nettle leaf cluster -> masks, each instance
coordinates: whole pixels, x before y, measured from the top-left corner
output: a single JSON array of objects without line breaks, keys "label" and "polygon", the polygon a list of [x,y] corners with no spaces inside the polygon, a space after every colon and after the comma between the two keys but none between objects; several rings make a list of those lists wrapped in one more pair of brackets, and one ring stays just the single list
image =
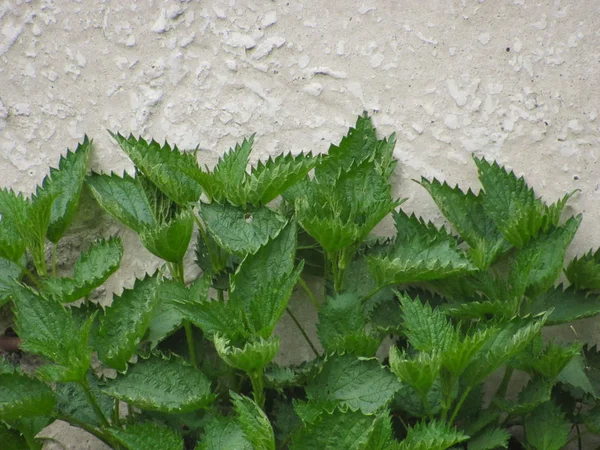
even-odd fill
[{"label": "nettle leaf cluster", "polygon": [[[114,448],[136,450],[313,449],[418,450],[523,448],[538,450],[557,450],[586,433],[600,433],[600,357],[597,348],[542,339],[542,328],[594,316],[600,312],[600,255],[591,251],[565,265],[565,253],[581,222],[581,216],[563,217],[570,194],[548,205],[519,177],[495,163],[474,157],[482,187],[477,193],[425,178],[417,182],[429,193],[450,225],[440,227],[400,208],[402,200],[393,197],[389,179],[394,170],[395,135],[380,139],[366,113],[326,155],[281,155],[249,167],[253,136],[225,153],[212,170],[198,165],[195,153],[140,138],[111,134],[136,167],[132,174],[88,173],[91,142],[87,139],[61,160],[30,197],[7,189],[0,191],[0,303],[11,306],[22,351],[41,356],[42,363],[31,373],[2,359],[0,368],[0,441],[5,449],[42,448],[36,434],[56,418],[81,427]],[[128,284],[107,308],[100,307],[89,297],[119,268],[123,254],[121,239],[111,236],[88,245],[68,276],[57,276],[57,245],[73,220],[84,187],[105,212],[137,234],[142,245],[165,263],[160,269]],[[315,356],[299,366],[283,367],[274,362],[281,346],[275,328],[284,314],[291,315]],[[287,305],[295,290],[318,312],[317,342],[313,342]],[[394,219],[395,237],[372,237],[373,228],[390,215]],[[186,278],[185,255],[193,250],[201,276]],[[513,396],[506,395],[516,374],[527,383]],[[313,293],[304,279],[317,275],[324,292]],[[503,376],[499,384],[489,380],[498,370]],[[563,272],[569,285],[557,284]]]}]

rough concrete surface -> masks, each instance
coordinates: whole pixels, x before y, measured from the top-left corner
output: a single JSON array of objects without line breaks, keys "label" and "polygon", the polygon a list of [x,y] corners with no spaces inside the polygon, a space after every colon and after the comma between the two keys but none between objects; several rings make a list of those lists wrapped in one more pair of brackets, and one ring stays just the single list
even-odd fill
[{"label": "rough concrete surface", "polygon": [[[600,175],[600,0],[478,0],[266,1],[254,0],[201,1],[1,0],[0,5],[0,185],[30,192],[68,147],[73,149],[86,132],[96,143],[92,163],[94,170],[130,170],[131,164],[104,130],[138,134],[187,148],[201,147],[201,162],[211,164],[234,143],[256,132],[255,159],[286,151],[326,152],[330,142],[337,142],[362,110],[370,111],[381,134],[399,133],[396,156],[400,161],[395,178],[395,194],[410,199],[403,206],[438,222],[442,217],[424,190],[410,180],[424,175],[467,186],[478,186],[471,154],[494,158],[523,175],[539,194],[552,201],[574,189],[580,189],[569,211],[586,215],[568,257],[600,243],[599,221]],[[60,248],[67,259],[95,235],[118,233],[124,235],[127,249],[123,267],[107,286],[106,296],[156,264],[140,247],[134,236],[106,218],[95,232],[83,231],[89,223],[98,223],[97,209],[90,205],[74,228],[74,237]],[[575,325],[581,339],[598,342],[600,320],[589,320]],[[315,319],[311,310],[296,301],[293,306],[304,319]],[[295,360],[296,348],[284,350],[282,360]],[[294,333],[293,327],[282,326],[280,333]]]}]

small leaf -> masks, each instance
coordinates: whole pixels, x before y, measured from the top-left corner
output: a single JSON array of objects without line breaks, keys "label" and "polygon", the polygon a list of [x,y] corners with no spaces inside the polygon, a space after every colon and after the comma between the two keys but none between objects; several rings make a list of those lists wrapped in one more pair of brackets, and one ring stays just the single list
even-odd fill
[{"label": "small leaf", "polygon": [[458,186],[451,188],[447,183],[441,183],[434,178],[431,182],[422,177],[420,184],[425,187],[444,215],[471,248],[470,255],[477,266],[481,269],[485,269],[501,254],[509,249],[509,247],[494,223],[485,213],[481,193],[477,196],[469,189],[465,194]]},{"label": "small leaf", "polygon": [[127,373],[107,383],[107,387],[102,391],[106,394],[145,410],[158,411],[168,413],[184,413],[207,407],[216,398],[210,391],[210,382],[201,372],[189,365],[179,358],[174,356],[169,359],[165,359],[158,357],[140,361],[136,364],[129,367]]},{"label": "small leaf", "polygon": [[568,199],[572,194],[568,194],[557,203],[548,207],[540,199],[536,199],[534,191],[528,187],[523,178],[517,178],[512,171],[508,172],[496,163],[490,164],[484,159],[473,158],[478,168],[479,177],[484,189],[483,203],[486,214],[492,219],[507,241],[520,248],[533,237],[536,237],[540,230],[545,231],[551,226],[557,226],[563,209]]},{"label": "small leaf", "polygon": [[581,344],[575,343],[569,346],[564,346],[551,341],[545,349],[542,355],[533,361],[532,367],[538,372],[548,379],[553,380],[558,376],[572,359],[581,354]]},{"label": "small leaf", "polygon": [[38,369],[37,375],[44,380],[65,382],[82,380],[90,366],[92,352],[88,343],[88,338],[95,316],[94,314],[81,323],[74,318],[71,312],[52,299],[47,299],[36,294],[31,289],[21,286],[16,286],[13,291],[13,299],[15,306],[15,320],[16,330],[22,341],[21,350],[44,356],[57,364],[43,366]]},{"label": "small leaf", "polygon": [[248,373],[252,372],[261,371],[265,367],[273,360],[279,349],[279,338],[274,335],[267,340],[260,338],[257,340],[248,342],[241,348],[232,346],[228,339],[216,335],[213,339],[217,352],[222,359],[229,365]]},{"label": "small leaf", "polygon": [[125,371],[129,360],[135,353],[139,344],[147,330],[157,303],[158,278],[156,274],[136,281],[132,289],[127,289],[119,296],[114,296],[111,306],[106,309],[104,315],[100,317],[100,323],[95,340],[99,359],[107,365],[120,371]]},{"label": "small leaf", "polygon": [[54,409],[56,401],[53,391],[49,386],[38,380],[16,373],[11,374],[0,374],[0,404],[0,420],[6,420],[19,419],[23,417],[30,417],[51,414]]},{"label": "small leaf", "polygon": [[86,178],[86,183],[94,196],[103,210],[122,223],[138,233],[142,232],[147,227],[155,227],[157,223],[147,197],[139,181],[124,172],[122,177],[112,173],[108,175],[94,173]]},{"label": "small leaf", "polygon": [[61,239],[72,220],[78,207],[81,190],[88,170],[88,165],[92,142],[85,135],[83,142],[79,144],[74,152],[68,150],[66,156],[60,158],[58,168],[50,168],[50,174],[42,181],[42,189],[55,196],[51,211],[50,222],[47,234],[49,240],[56,243]]},{"label": "small leaf", "polygon": [[515,295],[520,298],[524,287],[526,293],[532,297],[541,294],[553,286],[563,268],[565,253],[579,226],[582,216],[569,218],[564,225],[539,234],[537,238],[524,245],[514,258],[511,264],[512,268],[509,277],[509,282],[517,287]]},{"label": "small leaf", "polygon": [[198,444],[195,450],[253,450],[252,444],[246,438],[242,429],[239,424],[230,417],[212,417],[204,428],[204,434],[201,441]]},{"label": "small leaf", "polygon": [[153,312],[152,318],[148,327],[148,331],[145,339],[149,341],[151,349],[155,348],[160,342],[170,336],[182,323],[185,318],[184,315],[177,306],[178,302],[188,302],[192,293],[186,286],[179,282],[174,280],[165,280],[160,283],[157,291],[158,303]]},{"label": "small leaf", "polygon": [[473,333],[463,337],[458,337],[450,342],[442,354],[442,366],[457,378],[464,372],[471,362],[474,357],[484,344],[497,330],[493,328],[487,328],[478,330]]},{"label": "small leaf", "polygon": [[540,377],[536,377],[531,379],[525,387],[519,393],[517,401],[511,400],[507,400],[500,398],[494,400],[494,404],[502,410],[514,415],[523,415],[529,413],[541,404],[548,402],[551,398],[552,389],[554,384],[552,380],[545,379]]},{"label": "small leaf", "polygon": [[428,423],[424,422],[420,422],[409,428],[405,439],[396,448],[400,450],[445,450],[468,439],[469,437],[453,428],[448,427],[446,424],[434,420]]},{"label": "small leaf", "polygon": [[144,423],[128,424],[125,429],[108,428],[106,431],[120,443],[130,450],[184,450],[184,444],[183,437],[171,428],[161,424],[149,422]]},{"label": "small leaf", "polygon": [[119,268],[123,253],[123,246],[120,238],[112,238],[108,240],[102,240],[92,244],[86,252],[81,255],[74,267],[74,274],[73,278],[49,278],[43,281],[43,290],[58,300],[63,303],[69,303],[92,294],[93,290],[100,286]]},{"label": "small leaf", "polygon": [[141,242],[150,252],[166,261],[173,263],[181,263],[187,251],[191,239],[194,223],[194,213],[190,210],[185,210],[171,220],[170,222],[161,224],[155,227],[147,228],[139,234]]},{"label": "small leaf", "polygon": [[360,410],[365,414],[371,414],[383,407],[389,402],[399,386],[395,376],[386,369],[382,367],[376,359],[357,358],[351,355],[334,355],[325,364],[321,372],[314,378],[310,380],[306,389],[307,396],[310,401],[317,400],[333,400],[354,410]]},{"label": "small leaf", "polygon": [[355,354],[356,356],[373,357],[381,342],[380,338],[370,335],[365,329],[367,322],[362,310],[362,303],[360,297],[353,293],[347,292],[328,299],[319,310],[319,321],[317,328],[319,338],[325,350],[329,353],[337,352],[342,353],[347,352]]},{"label": "small leaf", "polygon": [[163,192],[179,205],[184,206],[189,203],[197,201],[202,193],[202,189],[197,180],[198,174],[202,172],[199,167],[194,153],[180,151],[176,146],[171,148],[167,142],[162,146],[153,140],[148,143],[141,137],[137,139],[132,135],[126,138],[120,134],[110,133],[140,171],[154,183]]},{"label": "small leaf", "polygon": [[244,185],[245,195],[245,201],[255,206],[265,205],[280,195],[287,189],[305,177],[316,165],[321,158],[310,155],[300,154],[295,157],[290,154],[285,155],[283,154],[272,159],[271,156],[265,163],[259,162],[257,166],[253,168],[250,173],[246,178]]},{"label": "small leaf", "polygon": [[431,224],[427,224],[413,215],[410,217],[401,211],[394,214],[396,225],[397,233],[394,245],[388,254],[384,256],[371,257],[369,261],[370,269],[380,286],[384,286],[392,284],[401,284],[443,278],[453,275],[465,274],[476,270],[475,266],[460,252],[453,237],[448,234],[444,229],[438,230]]},{"label": "small leaf", "polygon": [[415,389],[422,399],[427,399],[428,394],[440,372],[441,364],[441,358],[438,352],[429,353],[425,352],[419,352],[417,356],[411,359],[407,358],[405,353],[400,353],[396,347],[391,347],[389,353],[390,370],[397,376],[400,381],[406,383]]},{"label": "small leaf", "polygon": [[594,252],[591,250],[580,257],[572,259],[565,271],[566,276],[570,283],[577,289],[600,289],[600,249],[598,249]]},{"label": "small leaf", "polygon": [[286,224],[285,218],[265,207],[246,211],[228,204],[211,203],[213,204],[201,204],[200,215],[210,233],[219,246],[231,253],[235,253],[244,256],[249,253],[256,253],[260,247],[264,245],[271,239],[275,238]]},{"label": "small leaf", "polygon": [[565,415],[558,406],[552,402],[548,402],[537,407],[532,413],[525,417],[524,424],[526,439],[528,444],[535,450],[560,450],[566,445],[570,429],[570,425],[565,418]]},{"label": "small leaf", "polygon": [[467,444],[467,450],[495,450],[499,448],[508,448],[510,434],[504,429],[492,427],[488,427],[474,437],[469,440]]},{"label": "small leaf", "polygon": [[588,371],[585,361],[581,355],[577,355],[571,359],[557,377],[557,381],[579,389],[595,398],[599,398],[598,392],[588,377]]},{"label": "small leaf", "polygon": [[429,304],[423,304],[418,297],[414,301],[406,296],[399,294],[403,312],[405,333],[411,345],[417,350],[426,352],[439,351],[444,352],[457,338],[454,328],[448,320],[443,312],[438,309],[432,310]]},{"label": "small leaf", "polygon": [[38,187],[36,194],[32,195],[28,203],[27,218],[21,229],[22,236],[26,243],[28,248],[32,255],[33,261],[39,275],[46,275],[45,250],[46,235],[50,224],[52,207],[55,199],[58,194],[43,191]]},{"label": "small leaf", "polygon": [[[0,219],[0,257],[4,258],[13,262],[19,262],[26,250],[26,243],[19,229],[20,223],[3,215]],[[5,191],[0,190],[0,198]]]},{"label": "small leaf", "polygon": [[214,185],[220,187],[209,193],[211,198],[222,203],[225,199],[235,205],[244,206],[240,204],[245,203],[243,189],[243,185],[246,174],[246,169],[254,140],[254,134],[248,139],[244,139],[241,145],[237,144],[220,158],[214,169],[212,176],[214,180]]},{"label": "small leaf", "polygon": [[258,405],[253,401],[247,397],[239,395],[230,391],[234,409],[237,415],[237,420],[244,433],[247,440],[251,443],[254,450],[275,450],[275,440],[273,430],[270,422],[268,418]]},{"label": "small leaf", "polygon": [[374,426],[374,417],[365,415],[358,411],[351,411],[343,412],[339,409],[335,409],[332,413],[326,413],[322,415],[316,423],[309,427],[303,428],[294,437],[289,450],[339,449],[350,450],[365,450]]},{"label": "small leaf", "polygon": [[534,299],[529,310],[534,314],[538,314],[547,311],[551,311],[548,317],[547,325],[555,325],[595,316],[600,313],[600,299],[598,295],[575,290],[571,287],[564,289],[561,284],[548,290]]}]

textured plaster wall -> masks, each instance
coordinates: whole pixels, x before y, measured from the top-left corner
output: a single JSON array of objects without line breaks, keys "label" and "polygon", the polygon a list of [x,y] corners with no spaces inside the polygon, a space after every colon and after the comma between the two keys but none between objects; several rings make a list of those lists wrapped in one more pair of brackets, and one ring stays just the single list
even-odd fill
[{"label": "textured plaster wall", "polygon": [[[131,170],[131,164],[104,130],[108,129],[168,141],[182,148],[202,148],[201,161],[210,165],[234,143],[256,132],[255,159],[286,151],[326,152],[330,142],[337,142],[362,110],[370,111],[381,134],[398,133],[396,156],[400,161],[394,179],[396,196],[409,197],[404,207],[437,221],[442,218],[424,190],[410,180],[424,175],[467,186],[478,186],[471,154],[494,158],[521,174],[543,196],[551,201],[576,188],[582,190],[571,202],[570,213],[584,213],[584,220],[568,256],[600,244],[600,232],[595,225],[600,220],[600,118],[600,0],[438,0],[140,1],[61,0],[55,1],[0,0],[0,184],[30,192],[67,148],[74,148],[85,132],[94,139],[93,169]],[[98,218],[98,210],[88,201],[74,228],[75,236],[62,246],[63,254],[76,254],[82,240],[117,232],[125,236],[128,252],[124,266],[108,285],[107,293],[157,264],[140,247],[132,235],[107,218]],[[597,342],[600,332],[599,321],[587,321],[576,326],[580,337]],[[296,299],[294,308],[306,320],[314,320],[313,312]],[[293,346],[286,359],[295,361],[311,353]],[[91,223],[99,226],[94,232],[76,235]],[[300,341],[287,326],[289,344]]]}]

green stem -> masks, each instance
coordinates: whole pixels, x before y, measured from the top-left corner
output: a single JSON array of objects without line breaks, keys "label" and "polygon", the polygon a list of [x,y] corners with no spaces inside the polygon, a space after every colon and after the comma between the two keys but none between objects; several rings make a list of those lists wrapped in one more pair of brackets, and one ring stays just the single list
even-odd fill
[{"label": "green stem", "polygon": [[82,387],[87,398],[99,420],[103,427],[109,427],[110,425],[108,421],[103,413],[100,408],[95,398],[91,392],[87,378],[83,378],[79,383]]},{"label": "green stem", "polygon": [[41,286],[39,278],[32,272],[24,266],[18,263],[15,263],[21,270],[30,280],[35,286],[38,290],[41,290]]},{"label": "green stem", "polygon": [[198,364],[196,354],[195,342],[194,339],[192,325],[189,321],[185,320],[184,322],[184,326],[186,337],[188,347],[188,351],[190,356],[190,360],[192,364],[195,368],[198,368]]},{"label": "green stem", "polygon": [[498,398],[504,399],[506,395],[507,389],[514,370],[511,366],[507,366],[500,384],[496,392],[495,397],[500,397]]},{"label": "green stem", "polygon": [[75,427],[81,428],[96,437],[100,440],[104,442],[108,445],[114,448],[118,448],[112,437],[85,423],[73,418],[73,417],[58,414],[54,416],[56,419],[64,421]]},{"label": "green stem", "polygon": [[453,424],[460,409],[471,391],[472,387],[468,387],[464,392],[460,399],[459,400],[454,410],[453,414],[452,414],[448,423]]},{"label": "green stem", "polygon": [[330,278],[329,275],[329,263],[330,257],[327,251],[324,251],[324,272],[323,276],[324,282],[324,298],[326,301],[327,297],[327,286]]},{"label": "green stem", "polygon": [[127,420],[129,424],[131,424],[135,423],[135,414],[134,407],[130,404],[128,402],[127,407]]},{"label": "green stem", "polygon": [[217,289],[218,300],[221,302],[224,302],[224,291],[221,289]]},{"label": "green stem", "polygon": [[287,313],[288,313],[301,333],[308,344],[316,356],[319,357],[319,353],[304,329],[300,323],[292,312],[289,308],[286,308]]},{"label": "green stem", "polygon": [[253,372],[248,373],[252,384],[254,400],[259,407],[264,410],[265,397],[264,392],[263,375],[263,371],[261,368],[260,370]]},{"label": "green stem", "polygon": [[365,302],[380,291],[380,290],[384,288],[386,286],[378,286],[368,294],[362,298],[362,302],[364,303]]},{"label": "green stem", "polygon": [[114,402],[113,416],[112,420],[113,424],[114,425],[118,427],[120,426],[120,411],[119,409],[120,405],[120,401],[117,399],[115,399]]},{"label": "green stem", "polygon": [[303,277],[298,277],[298,282],[302,287],[305,291],[309,298],[309,299],[316,309],[319,310],[319,305],[314,294],[310,288],[307,284],[302,278]]}]

